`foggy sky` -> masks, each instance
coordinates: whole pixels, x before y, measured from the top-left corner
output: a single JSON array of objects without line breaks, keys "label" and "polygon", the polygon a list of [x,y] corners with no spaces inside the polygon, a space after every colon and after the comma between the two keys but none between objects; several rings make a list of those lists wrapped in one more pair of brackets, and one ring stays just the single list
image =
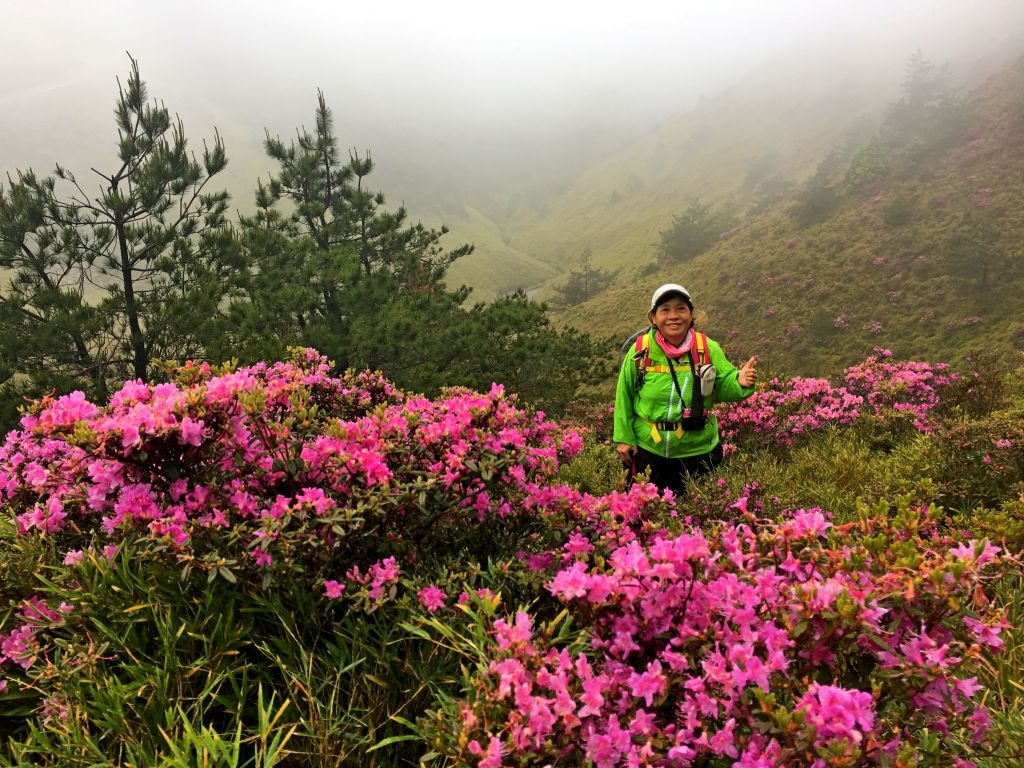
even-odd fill
[{"label": "foggy sky", "polygon": [[125,50],[138,59],[150,92],[183,118],[189,139],[197,144],[217,126],[227,143],[231,167],[225,178],[238,203],[249,200],[265,127],[286,137],[299,124],[311,125],[318,86],[334,110],[340,145],[373,149],[383,180],[402,185],[403,174],[429,174],[454,163],[459,173],[492,172],[491,183],[519,167],[517,153],[527,152],[535,165],[556,164],[636,135],[768,63],[801,53],[816,64],[805,75],[820,76],[830,68],[889,67],[894,73],[917,47],[933,60],[970,67],[976,59],[1022,46],[1024,3],[1019,0],[851,0],[618,2],[445,0],[406,2],[229,2],[110,0],[0,0],[0,172],[29,167],[50,172],[55,162],[101,164],[114,155],[115,135],[112,119],[117,77],[125,78],[129,65]]}]

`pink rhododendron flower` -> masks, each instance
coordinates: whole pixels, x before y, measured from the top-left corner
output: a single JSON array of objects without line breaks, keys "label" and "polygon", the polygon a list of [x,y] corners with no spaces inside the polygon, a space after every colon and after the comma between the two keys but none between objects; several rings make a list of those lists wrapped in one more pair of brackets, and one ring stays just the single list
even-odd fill
[{"label": "pink rhododendron flower", "polygon": [[574,456],[580,453],[583,448],[583,440],[577,432],[573,431],[569,431],[562,437],[561,449],[569,456]]},{"label": "pink rhododendron flower", "polygon": [[[726,761],[736,765],[820,764],[826,751],[841,761],[879,762],[910,746],[923,728],[983,740],[990,724],[980,699],[978,648],[999,652],[1007,619],[991,601],[990,576],[1011,561],[989,542],[952,540],[918,507],[837,525],[822,508],[782,510],[753,484],[734,494],[724,481],[698,496],[662,494],[652,484],[596,496],[553,482],[561,458],[582,446],[582,437],[523,410],[497,385],[486,394],[453,388],[436,399],[402,394],[371,372],[336,376],[316,352],[299,350],[289,363],[263,363],[221,375],[194,365],[179,385],[129,382],[104,406],[92,406],[81,395],[38,403],[0,447],[0,493],[22,536],[55,538],[69,567],[82,559],[90,541],[110,559],[123,545],[154,562],[188,562],[194,570],[226,561],[247,589],[281,578],[298,578],[331,601],[347,596],[344,612],[408,610],[405,599],[384,606],[404,575],[423,584],[423,572],[497,518],[525,566],[548,573],[545,584],[513,563],[495,560],[496,582],[478,571],[450,589],[473,612],[451,611],[445,623],[473,621],[489,632],[460,702],[452,702],[441,748],[452,763],[638,766]],[[942,365],[896,361],[882,349],[836,382],[806,378],[776,380],[748,400],[717,411],[721,431],[736,445],[785,446],[819,430],[873,418],[885,427],[928,430],[946,387],[958,379]],[[54,659],[54,627],[75,628],[65,617],[79,606],[51,606],[37,597],[10,613],[0,636],[0,665],[48,695],[42,669]],[[430,583],[416,597],[430,614],[446,605],[447,593]],[[509,612],[490,588],[511,582],[519,611]],[[868,693],[875,688],[898,703],[899,722]],[[796,710],[803,725],[779,726]]]},{"label": "pink rhododendron flower", "polygon": [[80,550],[71,550],[66,553],[63,562],[64,565],[78,565],[84,560],[84,551]]},{"label": "pink rhododendron flower", "polygon": [[204,424],[203,420],[194,420],[187,416],[182,419],[180,428],[181,432],[180,440],[182,444],[190,445],[199,447],[202,443],[202,436]]},{"label": "pink rhododendron flower", "polygon": [[495,621],[494,628],[497,646],[500,650],[527,643],[532,635],[532,618],[528,613],[521,611],[516,613],[515,622],[510,625],[502,619]]},{"label": "pink rhododendron flower", "polygon": [[446,593],[434,584],[432,584],[420,590],[417,594],[420,603],[432,614],[444,607],[447,597]]},{"label": "pink rhododendron flower", "polygon": [[326,597],[329,599],[337,599],[341,597],[345,587],[344,583],[341,583],[335,580],[325,580],[322,585],[325,591]]},{"label": "pink rhododendron flower", "polygon": [[874,703],[870,693],[831,686],[822,686],[816,683],[812,683],[798,705],[806,714],[808,724],[814,727],[816,734],[816,745],[821,746],[831,741],[844,739],[850,744],[861,744],[865,734],[871,731],[875,721]]},{"label": "pink rhododendron flower", "polygon": [[252,557],[257,567],[264,568],[270,567],[273,562],[273,557],[266,551],[260,548],[257,548],[252,551]]},{"label": "pink rhododendron flower", "polygon": [[550,553],[537,553],[526,556],[526,563],[529,570],[536,572],[544,571],[552,565],[554,561],[554,556]]}]

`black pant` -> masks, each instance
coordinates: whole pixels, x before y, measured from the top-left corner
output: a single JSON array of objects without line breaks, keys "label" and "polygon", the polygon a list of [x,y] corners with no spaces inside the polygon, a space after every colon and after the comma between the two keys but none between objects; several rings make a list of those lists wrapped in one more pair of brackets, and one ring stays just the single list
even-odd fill
[{"label": "black pant", "polygon": [[713,450],[705,454],[682,458],[665,458],[639,447],[633,457],[627,476],[627,487],[636,481],[636,476],[650,468],[650,481],[662,490],[669,488],[676,494],[683,493],[688,479],[696,479],[713,471],[723,461],[723,450],[720,442]]}]

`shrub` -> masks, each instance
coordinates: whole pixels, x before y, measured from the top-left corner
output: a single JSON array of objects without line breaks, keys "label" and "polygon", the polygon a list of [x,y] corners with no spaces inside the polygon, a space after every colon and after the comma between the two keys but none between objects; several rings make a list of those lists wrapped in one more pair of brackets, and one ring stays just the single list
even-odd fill
[{"label": "shrub", "polygon": [[[581,449],[579,437],[522,410],[497,385],[486,394],[454,389],[437,401],[403,394],[375,373],[332,375],[328,362],[310,350],[300,350],[291,362],[215,372],[204,366],[185,365],[166,385],[129,382],[101,409],[77,393],[38,402],[0,449],[0,490],[14,525],[1,544],[6,596],[18,610],[2,619],[0,663],[15,705],[5,712],[25,755],[54,755],[55,764],[95,760],[146,763],[183,745],[179,722],[194,725],[194,737],[230,741],[237,721],[247,723],[241,740],[249,745],[257,731],[257,684],[280,702],[319,669],[336,669],[331,663],[311,662],[326,635],[343,634],[350,615],[374,614],[408,589],[417,592],[452,560],[462,573],[493,557],[507,562],[541,524],[525,515],[524,486],[548,480],[558,470],[558,459]],[[433,690],[426,684],[413,693],[396,688],[375,701],[352,694],[347,703],[366,703],[361,711],[335,711],[326,735],[309,712],[313,688],[299,688],[295,723],[306,742],[320,734],[356,762],[379,734],[376,723],[396,728],[389,716]],[[387,617],[381,645],[365,662],[364,673],[430,680],[429,652],[411,675],[385,661],[403,611]],[[347,629],[349,636],[372,637],[373,619]],[[333,732],[363,734],[346,741]],[[417,658],[415,649],[405,646],[405,659]],[[287,671],[269,672],[279,660]]]},{"label": "shrub", "polygon": [[904,226],[912,220],[914,213],[914,203],[912,199],[906,196],[901,195],[894,198],[883,207],[883,220],[888,227],[899,227]]},{"label": "shrub", "polygon": [[829,380],[797,377],[785,381],[775,378],[745,401],[719,408],[719,423],[723,436],[745,448],[790,446],[805,435],[833,426],[848,426],[861,419],[868,419],[881,439],[889,440],[910,428],[927,433],[934,428],[931,415],[941,403],[942,395],[959,377],[948,370],[948,365],[908,361],[891,361],[891,351],[881,349],[863,362],[845,370],[842,385],[833,385]]},{"label": "shrub", "polygon": [[[947,763],[984,740],[988,719],[977,701],[976,669],[999,650],[1005,618],[990,588],[1005,561],[990,543],[943,537],[930,510],[906,497],[868,509],[841,526],[820,508],[791,508],[750,486],[733,493],[724,477],[678,499],[647,484],[613,491],[614,454],[601,442],[522,410],[496,385],[486,394],[451,389],[435,401],[402,393],[374,373],[334,375],[326,359],[302,349],[289,361],[234,370],[185,365],[164,385],[129,382],[101,407],[77,393],[36,403],[0,449],[0,486],[9,519],[0,529],[0,574],[9,609],[0,619],[0,720],[6,739],[3,758],[17,765],[396,765],[441,759],[484,766],[583,762],[606,765],[768,758],[790,764]],[[873,408],[904,406],[900,430],[919,419],[928,429],[941,374],[878,357],[852,369],[845,386]]]},{"label": "shrub", "polygon": [[[424,723],[437,749],[457,764],[474,762],[481,766],[591,763],[595,766],[689,764],[711,760],[746,765],[954,764],[957,755],[935,733],[963,732],[968,740],[982,740],[991,720],[975,700],[983,647],[998,649],[1005,618],[984,596],[1000,556],[988,542],[958,543],[938,536],[927,511],[902,503],[864,511],[859,521],[834,529],[820,510],[795,510],[778,521],[761,519],[756,499],[744,495],[722,510],[727,519],[698,528],[682,523],[628,537],[571,538],[561,552],[547,588],[565,608],[554,620],[539,621],[527,610],[493,620],[470,617],[489,631],[489,640],[465,682],[465,700],[450,703]],[[626,518],[671,520],[663,501],[635,492],[621,500]]]},{"label": "shrub", "polygon": [[885,150],[877,140],[872,140],[854,154],[846,171],[844,179],[844,185],[847,192],[855,192],[887,178],[890,172],[890,166]]},{"label": "shrub", "polygon": [[1019,406],[991,414],[985,418],[944,428],[938,439],[931,441],[924,452],[925,471],[937,481],[938,499],[946,506],[968,513],[976,507],[998,508],[1006,502],[1015,498],[1018,486],[1024,482],[1024,408]]},{"label": "shrub", "polygon": [[674,217],[672,226],[662,232],[659,252],[663,260],[670,262],[683,262],[691,260],[711,248],[723,233],[735,226],[736,220],[732,213],[725,207],[716,210],[710,203],[701,203],[699,199],[694,199],[683,213]]}]

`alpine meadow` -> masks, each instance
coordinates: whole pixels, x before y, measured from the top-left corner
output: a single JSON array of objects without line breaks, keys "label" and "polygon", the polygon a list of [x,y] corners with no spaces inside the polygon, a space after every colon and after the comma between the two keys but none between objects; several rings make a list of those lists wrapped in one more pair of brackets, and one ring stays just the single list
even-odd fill
[{"label": "alpine meadow", "polygon": [[[66,147],[70,160],[5,166],[0,199],[0,766],[165,768],[535,768],[576,765],[591,768],[1000,768],[1024,764],[1024,25],[965,25],[957,50],[859,48],[846,64],[787,48],[828,12],[773,0],[779,39],[731,66],[712,39],[772,13],[692,8],[694,35],[659,47],[657,14],[638,27],[599,5],[566,21],[555,8],[500,20],[476,6],[462,8],[463,37],[445,37],[417,11],[377,29],[370,11],[302,18],[305,47],[367,85],[322,89],[272,95],[300,51],[285,42],[299,22],[251,9],[282,43],[273,54],[241,16],[236,53],[204,54],[223,4],[185,27],[194,63],[154,77],[143,42],[105,76],[111,102],[71,111],[73,84],[35,84],[27,64],[0,95],[14,122],[53,92],[65,99],[66,115],[25,129],[0,158]],[[350,147],[363,115],[360,86],[383,114],[383,149]],[[687,46],[723,56],[688,71],[699,91],[671,90],[674,55]],[[858,33],[903,46],[872,1],[877,16]],[[446,113],[442,92],[475,98],[479,113]],[[239,104],[278,101],[260,125]],[[108,153],[87,158],[101,117]],[[617,106],[617,66],[636,92]],[[157,26],[122,9],[126,30]],[[658,477],[667,465],[680,475],[675,492]],[[921,35],[941,25],[908,16]],[[457,63],[466,81],[436,75]],[[527,100],[502,89],[523,80]],[[624,47],[639,28],[649,45]]]}]

